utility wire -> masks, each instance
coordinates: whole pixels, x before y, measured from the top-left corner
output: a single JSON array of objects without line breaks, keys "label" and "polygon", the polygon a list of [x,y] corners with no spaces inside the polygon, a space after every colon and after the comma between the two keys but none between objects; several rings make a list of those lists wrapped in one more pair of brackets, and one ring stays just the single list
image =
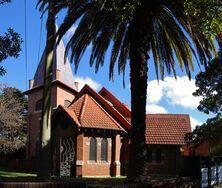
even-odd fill
[{"label": "utility wire", "polygon": [[25,20],[25,77],[26,91],[27,89],[27,71],[28,67],[27,62],[27,9],[26,4],[27,6],[26,0],[24,0],[24,6],[25,14],[24,12]]}]

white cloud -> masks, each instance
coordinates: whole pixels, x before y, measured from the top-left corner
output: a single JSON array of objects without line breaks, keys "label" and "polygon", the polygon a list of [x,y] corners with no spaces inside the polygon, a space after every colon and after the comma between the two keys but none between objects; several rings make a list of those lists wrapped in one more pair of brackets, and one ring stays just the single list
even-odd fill
[{"label": "white cloud", "polygon": [[93,89],[97,91],[98,90],[102,87],[101,84],[93,80],[89,77],[82,77],[74,76],[74,80],[76,83],[77,81],[79,85],[77,86],[79,87],[78,90],[81,90],[84,86],[86,84],[88,85]]},{"label": "white cloud", "polygon": [[201,125],[204,123],[190,116],[191,127],[193,131],[197,125]]},{"label": "white cloud", "polygon": [[152,104],[148,105],[146,105],[146,113],[150,113],[153,114],[157,113],[164,114],[168,113],[166,109],[163,107],[158,105]]},{"label": "white cloud", "polygon": [[147,101],[148,103],[152,103],[156,104],[160,101],[164,94],[163,91],[163,85],[162,81],[159,81],[159,83],[155,80],[152,81],[148,83]]},{"label": "white cloud", "polygon": [[73,24],[75,25],[71,25],[73,26],[68,30],[64,36],[64,39],[67,41],[69,41],[71,37],[72,37],[75,32],[77,28],[77,25]]},{"label": "white cloud", "polygon": [[168,104],[181,106],[185,108],[194,109],[197,107],[201,98],[199,97],[195,97],[191,94],[196,90],[195,81],[194,79],[189,80],[187,77],[178,77],[176,81],[174,77],[165,77],[164,81],[160,81],[159,83],[155,80],[150,81],[148,84],[147,96],[148,96],[147,100],[149,104],[157,104],[161,99],[165,98],[168,102]]}]

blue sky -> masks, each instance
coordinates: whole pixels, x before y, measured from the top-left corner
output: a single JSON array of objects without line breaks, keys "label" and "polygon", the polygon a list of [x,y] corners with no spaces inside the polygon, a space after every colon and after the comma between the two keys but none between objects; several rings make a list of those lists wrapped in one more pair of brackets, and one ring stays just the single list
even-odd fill
[{"label": "blue sky", "polygon": [[[22,45],[22,51],[18,59],[9,58],[1,64],[7,69],[7,74],[0,78],[0,82],[7,82],[10,86],[18,88],[23,91],[27,90],[28,80],[33,78],[36,69],[43,50],[45,45],[45,38],[46,34],[45,29],[45,24],[46,16],[43,17],[42,34],[41,42],[40,39],[40,28],[41,22],[40,17],[41,15],[36,8],[36,0],[32,1],[27,0],[27,38],[26,42],[27,46],[27,73],[26,75],[25,52],[25,15],[24,0],[12,0],[12,3],[0,5],[0,10],[1,24],[0,35],[3,35],[7,30],[7,28],[12,27],[16,32],[20,33],[24,41]],[[190,114],[191,122],[193,127],[197,124],[205,121],[209,117],[196,109],[200,99],[191,95],[195,90],[195,76],[199,69],[195,65],[195,70],[192,74],[192,81],[187,80],[186,74],[178,69],[177,73],[178,77],[177,82],[173,77],[173,75],[166,75],[165,79],[158,84],[156,80],[152,59],[149,60],[149,84],[148,89],[147,112],[150,113],[173,113]],[[103,86],[109,90],[120,100],[130,106],[130,94],[129,71],[129,66],[127,66],[125,79],[126,83],[125,89],[122,84],[123,80],[122,75],[118,75],[117,69],[115,72],[115,78],[114,82],[110,81],[108,77],[109,65],[109,52],[107,54],[104,66],[100,68],[99,72],[95,75],[94,67],[90,68],[88,62],[91,49],[89,45],[81,61],[77,74],[73,76],[82,84],[87,83],[97,90]],[[68,39],[75,30],[75,26],[73,26],[64,38],[64,42],[66,43]],[[61,23],[64,12],[59,15],[57,22],[58,26]],[[40,58],[39,56],[39,48],[40,50]]]}]

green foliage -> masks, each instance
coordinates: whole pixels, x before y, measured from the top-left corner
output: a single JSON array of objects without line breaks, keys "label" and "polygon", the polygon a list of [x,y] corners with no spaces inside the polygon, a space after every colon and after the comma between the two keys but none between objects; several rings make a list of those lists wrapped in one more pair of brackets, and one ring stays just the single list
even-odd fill
[{"label": "green foliage", "polygon": [[207,140],[208,141],[216,142],[221,139],[222,139],[222,118],[221,118],[217,116],[217,117],[206,120],[208,121],[200,126],[196,126],[192,133],[188,133],[185,138],[187,144],[188,143],[190,145],[194,146],[194,147],[199,145],[203,143],[203,142]]},{"label": "green foliage", "polygon": [[202,98],[198,107],[198,110],[208,114],[212,112],[218,115],[221,115],[222,111],[222,56],[219,52],[218,56],[209,62],[209,65],[204,72],[200,72],[196,77],[196,83],[195,83],[198,89],[192,94],[195,96],[201,96]]},{"label": "green foliage", "polygon": [[15,88],[8,87],[4,86],[6,85],[0,84],[0,149],[1,153],[8,154],[9,154],[13,153],[26,146],[26,122],[25,111],[27,111],[27,100],[22,93],[22,92]]},{"label": "green foliage", "polygon": [[[6,32],[4,36],[0,36],[0,65],[1,63],[1,62],[9,57],[12,57],[17,58],[19,55],[20,50],[21,52],[21,47],[22,39],[21,39],[19,34],[15,32],[12,28],[9,28],[7,32]],[[0,66],[0,76],[2,76],[7,73],[6,72],[5,68],[2,66]],[[12,1],[10,0],[0,0],[0,4],[9,3]]]},{"label": "green foliage", "polygon": [[222,156],[222,146],[221,145],[217,145],[213,147],[210,149],[209,155],[212,156]]},{"label": "green foliage", "polygon": [[12,1],[10,0],[0,0],[0,4],[9,3]]},{"label": "green foliage", "polygon": [[[176,76],[176,72],[174,66],[177,61],[181,69],[190,76],[190,71],[193,70],[192,55],[195,51],[192,47],[190,41],[187,36],[189,35],[193,41],[197,49],[195,56],[200,64],[207,64],[207,58],[211,57],[213,51],[215,51],[212,41],[206,39],[206,37],[196,29],[193,28],[190,21],[183,10],[183,3],[180,1],[176,2],[159,0],[151,3],[148,1],[135,1],[119,0],[105,1],[100,0],[96,1],[75,1],[69,6],[68,13],[58,32],[60,39],[77,20],[79,21],[76,31],[67,46],[67,54],[70,49],[71,55],[71,59],[74,63],[77,71],[80,60],[85,51],[87,46],[92,43],[92,51],[89,64],[95,67],[96,73],[100,66],[104,64],[105,55],[110,44],[113,44],[110,61],[110,78],[113,79],[113,73],[115,65],[118,64],[118,69],[119,73],[124,73],[126,65],[130,52],[130,46],[133,40],[134,35],[138,43],[143,44],[138,51],[143,51],[147,53],[152,50],[153,54],[157,77],[161,76],[164,77],[165,72],[172,73]],[[186,32],[186,35],[181,29],[181,25]],[[135,34],[132,34],[132,30],[135,30]],[[136,18],[138,23],[135,22]]]},{"label": "green foliage", "polygon": [[122,2],[124,1],[118,0],[114,0],[111,2],[113,2],[111,7],[110,8],[110,9],[114,8],[116,12],[116,14],[118,18],[121,21],[119,22],[124,22],[126,20],[132,20],[133,18],[134,12],[135,14],[136,8],[137,8],[142,5],[142,0],[137,0],[125,1],[125,3]]},{"label": "green foliage", "polygon": [[185,11],[186,11],[188,15],[192,17],[193,23],[197,28],[202,30],[205,34],[209,35],[214,34],[212,35],[216,36],[222,32],[222,1],[220,0],[185,0]]},{"label": "green foliage", "polygon": [[[8,58],[8,57],[12,57],[17,58],[19,55],[20,50],[21,52],[21,47],[22,39],[21,39],[19,34],[15,32],[14,31],[12,28],[9,28],[7,32],[6,32],[4,36],[0,36],[0,63],[4,60]],[[6,72],[6,71],[1,65],[0,67],[0,76],[4,75]]]}]

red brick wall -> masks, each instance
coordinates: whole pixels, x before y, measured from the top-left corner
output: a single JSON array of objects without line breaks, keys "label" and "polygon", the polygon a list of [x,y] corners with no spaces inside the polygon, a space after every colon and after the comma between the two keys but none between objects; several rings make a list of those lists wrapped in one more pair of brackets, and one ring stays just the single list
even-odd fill
[{"label": "red brick wall", "polygon": [[[76,171],[76,175],[79,176],[105,176],[116,175],[120,175],[120,155],[121,142],[120,137],[118,134],[115,138],[115,136],[111,137],[113,136],[106,137],[108,141],[108,160],[107,162],[101,161],[101,141],[103,137],[103,135],[99,135],[95,136],[95,137],[97,141],[97,159],[94,163],[94,161],[89,161],[89,146],[91,135],[89,134],[79,134],[77,137],[77,154]],[[116,167],[116,172],[111,172],[111,169],[115,170],[115,168],[113,168],[113,165],[117,162],[119,165],[117,169]],[[115,146],[112,142],[116,142]]]},{"label": "red brick wall", "polygon": [[102,162],[101,159],[101,141],[102,137],[95,137],[97,141],[97,162],[89,161],[89,148],[90,138],[92,137],[85,136],[83,140],[83,159],[84,163],[83,168],[83,176],[109,176],[110,174],[111,155],[111,138],[107,138],[108,142],[108,161],[106,162]]},{"label": "red brick wall", "polygon": [[[41,99],[42,99],[43,91],[44,90],[40,89],[32,92],[28,95],[28,110],[29,108],[28,117],[28,154],[27,152],[28,158],[32,158],[36,157],[36,153],[37,149],[36,147],[37,145],[37,141],[39,141],[40,131],[40,125],[41,115],[41,111],[36,111],[35,108],[36,102]],[[75,95],[57,86],[53,86],[52,89],[52,93],[51,102],[53,110],[53,111],[60,105],[64,106],[64,100],[68,100],[71,101],[74,99]]]}]

